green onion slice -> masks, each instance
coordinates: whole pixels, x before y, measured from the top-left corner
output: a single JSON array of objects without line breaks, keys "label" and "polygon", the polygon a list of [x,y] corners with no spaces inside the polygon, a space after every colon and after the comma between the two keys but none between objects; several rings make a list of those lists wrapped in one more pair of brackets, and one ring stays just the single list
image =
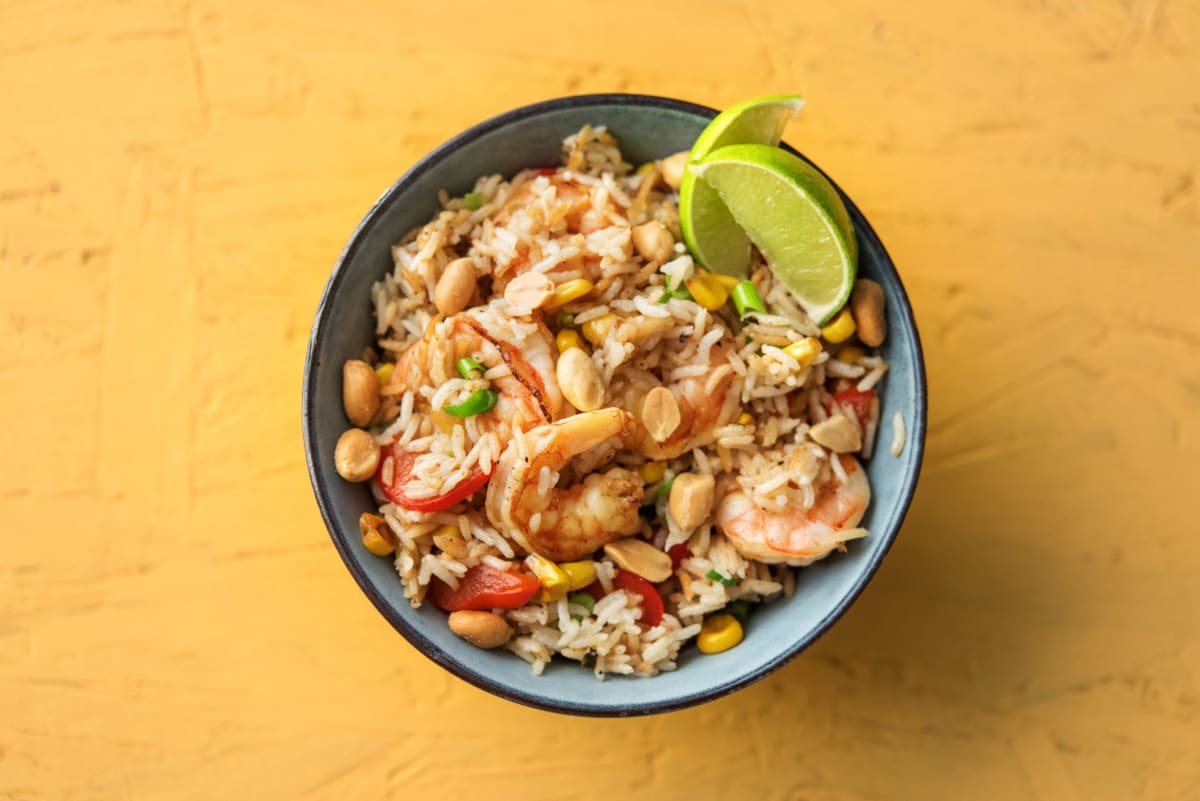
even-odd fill
[{"label": "green onion slice", "polygon": [[487,412],[495,406],[498,399],[498,393],[489,389],[478,389],[460,403],[443,407],[443,411],[456,417],[465,418]]},{"label": "green onion slice", "polygon": [[[567,599],[569,605],[575,605],[584,608],[589,616],[594,612],[595,600],[591,594],[584,592],[576,592],[568,595]],[[583,617],[572,613],[571,617],[580,621]]]},{"label": "green onion slice", "polygon": [[[473,358],[468,356],[459,359],[456,363],[456,368],[461,377],[465,379],[482,376],[484,369],[483,365]],[[473,376],[472,373],[478,373],[478,376]]]},{"label": "green onion slice", "polygon": [[734,579],[727,577],[713,568],[706,573],[706,577],[710,579],[718,582],[726,586],[732,586],[737,583]]},{"label": "green onion slice", "polygon": [[754,311],[765,313],[766,309],[752,281],[745,280],[738,283],[732,291],[731,296],[740,317],[744,317],[749,312]]}]

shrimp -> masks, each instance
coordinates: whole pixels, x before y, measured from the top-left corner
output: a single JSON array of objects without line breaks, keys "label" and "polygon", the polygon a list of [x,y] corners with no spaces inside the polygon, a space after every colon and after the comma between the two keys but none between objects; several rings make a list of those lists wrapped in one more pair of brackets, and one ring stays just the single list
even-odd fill
[{"label": "shrimp", "polygon": [[867,530],[855,527],[861,520],[870,501],[870,488],[863,468],[851,455],[839,455],[840,463],[846,475],[844,483],[831,471],[827,480],[818,491],[813,507],[807,509],[789,508],[779,511],[760,509],[751,496],[736,486],[719,503],[715,518],[716,525],[744,557],[768,563],[784,563],[796,566],[807,565],[824,557],[847,540],[866,536]]},{"label": "shrimp", "polygon": [[[709,349],[706,373],[697,376],[689,375],[662,383],[650,372],[631,367],[624,370],[623,380],[613,382],[614,404],[630,411],[639,418],[636,427],[628,442],[628,447],[649,459],[658,460],[674,458],[690,450],[707,445],[714,441],[716,429],[732,422],[741,411],[740,400],[743,380],[734,370],[730,362],[731,347],[724,343],[718,343]],[[655,440],[640,419],[645,398],[651,389],[660,384],[670,390],[679,408],[680,422],[671,434],[661,442]]]},{"label": "shrimp", "polygon": [[[558,386],[555,370],[554,339],[544,324],[538,324],[535,331],[522,336],[515,335],[508,326],[496,325],[495,312],[489,307],[478,307],[432,323],[423,337],[408,348],[398,360],[390,383],[409,390],[439,386],[456,376],[455,365],[458,359],[470,356],[481,362],[486,370],[504,364],[508,373],[493,379],[492,384],[498,395],[495,413],[488,415],[489,428],[505,435],[515,426],[524,430],[555,420],[563,409],[563,398]],[[440,410],[432,410],[435,417],[445,414]]]},{"label": "shrimp", "polygon": [[612,439],[627,436],[633,429],[633,419],[626,413],[613,407],[575,415],[531,430],[524,435],[524,448],[514,441],[504,450],[489,483],[485,508],[490,521],[528,551],[555,561],[570,561],[586,557],[602,545],[640,530],[638,510],[643,498],[643,483],[635,473],[618,467],[589,475],[580,483],[567,488],[553,487],[543,494],[539,492],[545,470],[554,479],[571,458]]},{"label": "shrimp", "polygon": [[[544,172],[523,183],[496,213],[495,222],[499,225],[507,225],[518,211],[541,217],[552,225],[563,222],[568,233],[588,234],[612,224],[609,216],[618,212],[617,206],[610,200],[602,207],[594,207],[592,195],[587,186],[574,181],[558,170],[548,173]],[[548,185],[554,190],[551,202],[543,202],[543,192]]]}]

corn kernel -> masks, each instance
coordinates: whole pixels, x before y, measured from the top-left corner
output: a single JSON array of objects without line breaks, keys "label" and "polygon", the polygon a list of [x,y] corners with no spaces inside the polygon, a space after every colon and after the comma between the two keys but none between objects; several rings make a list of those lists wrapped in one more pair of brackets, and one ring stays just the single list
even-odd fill
[{"label": "corn kernel", "polygon": [[557,566],[568,576],[567,592],[572,592],[583,589],[596,581],[597,573],[595,563],[590,560],[561,563]]},{"label": "corn kernel", "polygon": [[642,164],[637,168],[636,173],[638,175],[645,175],[652,171],[657,169],[657,164],[654,162],[647,162]]},{"label": "corn kernel", "polygon": [[649,485],[657,483],[662,480],[665,474],[666,466],[666,461],[654,461],[643,465],[637,471],[645,484]]},{"label": "corn kernel", "polygon": [[727,291],[731,291],[743,279],[718,273],[705,271],[704,275],[724,287]]},{"label": "corn kernel", "polygon": [[821,343],[813,337],[805,337],[804,339],[794,342],[783,348],[784,353],[792,357],[800,364],[801,368],[808,368],[822,351]]},{"label": "corn kernel", "polygon": [[375,369],[375,372],[381,387],[388,383],[394,372],[395,364],[388,362],[382,364]]},{"label": "corn kernel", "polygon": [[865,350],[861,347],[851,344],[843,347],[837,354],[836,359],[841,362],[852,365],[857,364],[866,354]]},{"label": "corn kernel", "polygon": [[701,652],[707,654],[715,654],[730,650],[741,642],[743,638],[743,630],[741,624],[731,614],[721,613],[712,616],[705,620],[697,640],[698,647]]},{"label": "corn kernel", "polygon": [[435,531],[432,538],[435,545],[446,555],[454,559],[464,559],[468,554],[468,545],[457,525],[443,525]]},{"label": "corn kernel", "polygon": [[744,412],[739,415],[736,422],[739,426],[752,425],[754,422],[754,418],[749,412]]},{"label": "corn kernel", "polygon": [[543,309],[554,309],[587,295],[595,287],[590,280],[580,278],[569,280],[557,285],[551,298],[543,307]]},{"label": "corn kernel", "polygon": [[529,556],[526,560],[526,564],[542,584],[542,588],[537,597],[541,602],[557,601],[567,594],[570,581],[567,573],[554,563],[535,554]]},{"label": "corn kernel", "polygon": [[385,519],[376,515],[364,512],[360,517],[359,524],[363,545],[371,553],[378,556],[386,556],[394,552],[398,539],[387,524]]},{"label": "corn kernel", "polygon": [[584,338],[594,345],[600,345],[607,339],[611,332],[617,316],[612,313],[607,313],[581,324],[580,328]]},{"label": "corn kernel", "polygon": [[572,348],[583,348],[582,342],[577,331],[569,329],[565,329],[556,334],[556,345],[559,353],[561,354]]},{"label": "corn kernel", "polygon": [[729,295],[728,290],[708,273],[700,273],[688,278],[685,282],[688,289],[696,303],[711,312],[721,308],[728,301]]},{"label": "corn kernel", "polygon": [[828,324],[821,329],[822,338],[833,344],[838,344],[844,342],[854,335],[856,328],[851,312],[848,308],[843,308]]}]

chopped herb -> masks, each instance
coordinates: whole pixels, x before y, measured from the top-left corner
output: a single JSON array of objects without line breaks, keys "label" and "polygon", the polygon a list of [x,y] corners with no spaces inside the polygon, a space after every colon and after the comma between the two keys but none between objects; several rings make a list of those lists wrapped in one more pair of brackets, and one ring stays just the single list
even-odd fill
[{"label": "chopped herb", "polygon": [[558,311],[555,315],[556,326],[561,329],[571,329],[575,327],[575,321],[574,314],[566,311]]},{"label": "chopped herb", "polygon": [[484,199],[483,195],[473,192],[465,194],[463,199],[465,207],[472,211],[478,210],[484,203]]},{"label": "chopped herb", "polygon": [[654,497],[657,499],[666,496],[670,491],[676,476],[673,476],[663,483],[655,492]]},{"label": "chopped herb", "polygon": [[706,577],[710,579],[718,582],[726,586],[732,586],[736,584],[736,580],[725,576],[721,573],[714,569],[710,569],[706,574]]}]

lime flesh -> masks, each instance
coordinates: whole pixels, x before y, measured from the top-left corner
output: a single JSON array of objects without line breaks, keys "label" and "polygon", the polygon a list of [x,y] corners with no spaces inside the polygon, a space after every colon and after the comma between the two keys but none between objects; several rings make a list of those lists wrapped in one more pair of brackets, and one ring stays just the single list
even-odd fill
[{"label": "lime flesh", "polygon": [[729,145],[742,144],[777,145],[788,121],[802,109],[804,101],[798,94],[760,97],[735,105],[718,115],[704,130],[693,145],[680,187],[679,209],[685,242],[693,256],[699,263],[713,271],[739,277],[745,277],[750,257],[750,241],[725,207],[716,191],[705,182],[697,179],[691,167],[715,150]]},{"label": "lime flesh", "polygon": [[693,167],[693,172],[717,193],[734,220],[765,257],[774,274],[787,287],[814,321],[823,325],[845,304],[854,282],[858,251],[849,215],[835,188],[810,164],[781,148],[756,144],[740,144],[718,148]]}]

